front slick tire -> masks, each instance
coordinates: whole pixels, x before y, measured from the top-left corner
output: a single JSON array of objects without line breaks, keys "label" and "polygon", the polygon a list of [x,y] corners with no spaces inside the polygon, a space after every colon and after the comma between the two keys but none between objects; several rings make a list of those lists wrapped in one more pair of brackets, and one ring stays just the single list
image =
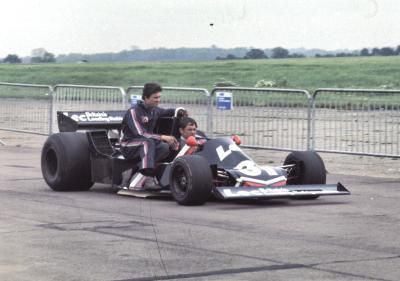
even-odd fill
[{"label": "front slick tire", "polygon": [[49,187],[55,191],[81,191],[88,190],[93,184],[91,177],[90,158],[88,142],[85,134],[81,133],[68,132],[66,133],[59,133],[51,135],[46,141],[42,149],[41,160],[41,168],[43,177]]},{"label": "front slick tire", "polygon": [[[326,171],[324,163],[320,156],[316,152],[310,151],[296,151],[289,154],[284,161],[284,165],[295,164],[295,166],[289,174],[287,183],[290,185],[323,184],[326,184]],[[307,200],[311,199],[315,199],[320,196],[316,195],[314,196],[297,196],[293,198],[298,199],[303,199]]]},{"label": "front slick tire", "polygon": [[212,173],[208,162],[203,157],[196,155],[186,155],[176,159],[172,165],[169,179],[171,192],[176,202],[181,205],[202,205],[209,199],[212,189]]}]

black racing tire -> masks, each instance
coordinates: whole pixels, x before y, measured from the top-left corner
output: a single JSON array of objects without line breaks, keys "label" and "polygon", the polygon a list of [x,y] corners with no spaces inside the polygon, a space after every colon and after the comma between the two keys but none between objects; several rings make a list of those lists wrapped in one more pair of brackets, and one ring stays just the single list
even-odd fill
[{"label": "black racing tire", "polygon": [[206,159],[198,155],[186,155],[176,158],[171,167],[169,180],[171,192],[176,202],[181,205],[202,205],[209,199],[212,189],[212,174],[211,169]]},{"label": "black racing tire", "polygon": [[41,158],[41,167],[43,178],[51,189],[55,191],[83,191],[88,190],[92,187],[90,159],[89,145],[86,135],[82,133],[68,132],[52,134],[46,141],[42,149]]},{"label": "black racing tire", "polygon": [[[324,163],[320,156],[316,152],[312,151],[296,151],[289,154],[284,161],[284,165],[295,164],[295,166],[288,175],[288,179],[287,184],[290,185],[317,184],[326,184],[326,171]],[[320,196],[316,195],[314,196],[303,196],[293,197],[296,199],[315,199]]]}]

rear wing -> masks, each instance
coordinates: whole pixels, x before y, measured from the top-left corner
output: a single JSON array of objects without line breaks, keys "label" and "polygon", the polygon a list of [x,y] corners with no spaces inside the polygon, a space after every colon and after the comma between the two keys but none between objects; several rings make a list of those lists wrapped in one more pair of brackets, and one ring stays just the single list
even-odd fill
[{"label": "rear wing", "polygon": [[74,132],[80,130],[97,130],[101,129],[108,130],[120,130],[122,121],[125,114],[126,110],[122,111],[57,111],[57,118],[59,130],[61,132]]}]

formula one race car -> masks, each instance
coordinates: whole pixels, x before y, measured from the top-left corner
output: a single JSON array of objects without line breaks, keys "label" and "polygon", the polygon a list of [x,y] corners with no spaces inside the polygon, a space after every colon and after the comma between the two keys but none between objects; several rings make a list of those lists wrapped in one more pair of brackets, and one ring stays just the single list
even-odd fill
[{"label": "formula one race car", "polygon": [[[163,190],[143,193],[130,190],[121,190],[119,194],[143,197],[170,194],[180,205],[202,205],[212,196],[222,199],[261,198],[282,198],[315,199],[322,195],[345,195],[350,193],[341,183],[326,185],[326,172],[324,164],[319,155],[312,151],[294,151],[287,156],[282,166],[275,167],[258,165],[240,149],[240,139],[236,136],[209,139],[199,142],[193,137],[189,138],[181,150],[164,163],[159,163],[156,169],[156,176]],[[42,174],[47,184],[55,191],[88,190],[95,183],[105,183],[117,186],[122,182],[122,172],[137,166],[140,159],[126,160],[119,151],[119,136],[124,111],[108,111],[106,112],[58,112],[58,121],[60,133],[53,134],[47,139],[42,150],[41,161]],[[169,134],[179,137],[179,132],[177,127],[178,117],[160,118],[156,131],[161,134]]]}]

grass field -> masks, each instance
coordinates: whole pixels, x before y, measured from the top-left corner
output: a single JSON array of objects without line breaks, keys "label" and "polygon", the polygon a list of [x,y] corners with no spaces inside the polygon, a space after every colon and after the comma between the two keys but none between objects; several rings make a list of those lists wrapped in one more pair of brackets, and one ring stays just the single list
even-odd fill
[{"label": "grass field", "polygon": [[306,89],[312,91],[317,88],[327,87],[350,88],[385,88],[400,89],[400,56],[396,57],[365,57],[331,58],[274,59],[258,60],[211,61],[203,62],[142,62],[120,63],[54,64],[40,64],[34,65],[26,64],[16,65],[0,64],[0,81],[39,84],[78,84],[119,86],[126,87],[130,85],[141,85],[149,81],[156,81],[165,86],[176,86],[199,87],[211,89],[216,82],[224,79],[232,81],[243,87],[252,87],[261,79],[269,81],[286,81],[285,87],[292,88]]}]

